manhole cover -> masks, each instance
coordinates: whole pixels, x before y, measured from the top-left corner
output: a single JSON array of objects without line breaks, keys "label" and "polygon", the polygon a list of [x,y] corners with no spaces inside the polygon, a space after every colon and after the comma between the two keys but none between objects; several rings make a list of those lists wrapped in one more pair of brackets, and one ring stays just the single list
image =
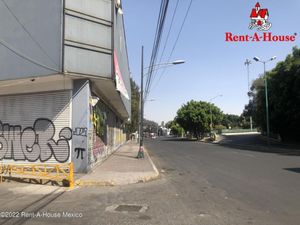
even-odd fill
[{"label": "manhole cover", "polygon": [[122,204],[118,205],[113,205],[106,208],[106,211],[115,212],[124,212],[122,213],[137,212],[142,213],[146,211],[148,208],[148,206],[147,205],[131,204]]},{"label": "manhole cover", "polygon": [[119,205],[115,210],[115,211],[122,212],[126,211],[127,212],[139,212],[141,210],[143,206],[135,205]]}]

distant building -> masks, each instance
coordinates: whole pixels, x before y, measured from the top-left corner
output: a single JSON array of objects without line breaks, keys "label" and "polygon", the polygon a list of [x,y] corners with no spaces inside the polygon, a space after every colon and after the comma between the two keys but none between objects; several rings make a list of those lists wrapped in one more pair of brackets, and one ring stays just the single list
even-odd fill
[{"label": "distant building", "polygon": [[74,162],[75,172],[86,172],[109,155],[120,145],[125,142],[125,135],[123,131],[124,123],[130,116],[130,79],[123,16],[120,1],[92,0],[17,0],[1,2],[0,7],[0,137],[0,162],[9,163],[63,163]]},{"label": "distant building", "polygon": [[170,133],[171,129],[164,127],[160,126],[158,129],[158,136],[166,136],[170,135]]}]

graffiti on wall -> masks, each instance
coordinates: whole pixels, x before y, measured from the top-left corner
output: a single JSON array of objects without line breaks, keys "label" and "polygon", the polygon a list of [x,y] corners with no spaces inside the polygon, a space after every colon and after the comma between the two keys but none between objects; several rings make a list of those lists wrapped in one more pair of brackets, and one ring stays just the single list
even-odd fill
[{"label": "graffiti on wall", "polygon": [[105,154],[105,150],[106,148],[105,144],[98,135],[97,135],[95,130],[94,129],[93,136],[93,144],[92,148],[94,160],[97,161],[97,159]]},{"label": "graffiti on wall", "polygon": [[76,136],[82,136],[87,137],[87,131],[88,131],[86,127],[76,127],[73,131],[73,135]]},{"label": "graffiti on wall", "polygon": [[84,156],[83,155],[86,150],[85,148],[75,148],[75,150],[73,151],[77,152],[76,160],[77,159],[79,158],[79,155],[81,159],[84,159]]},{"label": "graffiti on wall", "polygon": [[68,127],[62,128],[59,132],[59,136],[58,140],[54,140],[54,138],[56,131],[54,123],[50,120],[45,118],[36,119],[32,127],[27,127],[24,129],[19,125],[12,125],[5,123],[0,122],[0,160],[7,159],[11,159],[15,161],[24,161],[35,162],[39,160],[42,162],[47,162],[50,158],[54,157],[57,162],[62,163],[67,162],[70,156],[70,147],[69,142],[72,138],[72,130]]}]

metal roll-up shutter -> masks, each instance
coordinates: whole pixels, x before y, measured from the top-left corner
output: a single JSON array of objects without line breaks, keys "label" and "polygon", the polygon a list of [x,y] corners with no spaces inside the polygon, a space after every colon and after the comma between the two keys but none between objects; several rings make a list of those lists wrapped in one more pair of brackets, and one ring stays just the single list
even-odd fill
[{"label": "metal roll-up shutter", "polygon": [[71,90],[62,91],[39,93],[16,95],[0,96],[0,162],[9,163],[65,163],[70,162],[71,156],[71,141],[72,136],[71,123]]}]

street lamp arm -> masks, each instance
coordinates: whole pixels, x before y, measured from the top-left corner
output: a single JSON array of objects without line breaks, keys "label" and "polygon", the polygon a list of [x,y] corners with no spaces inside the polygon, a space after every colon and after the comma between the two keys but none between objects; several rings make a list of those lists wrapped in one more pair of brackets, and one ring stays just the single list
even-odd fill
[{"label": "street lamp arm", "polygon": [[270,61],[272,61],[276,59],[276,56],[274,56],[269,59],[270,60],[264,61],[262,60],[258,57],[254,57],[253,59],[258,62],[264,63],[264,64]]},{"label": "street lamp arm", "polygon": [[143,70],[151,68],[158,66],[174,65],[182,64],[185,63],[185,60],[176,60],[172,62],[169,62],[157,64],[143,68],[145,69]]}]

